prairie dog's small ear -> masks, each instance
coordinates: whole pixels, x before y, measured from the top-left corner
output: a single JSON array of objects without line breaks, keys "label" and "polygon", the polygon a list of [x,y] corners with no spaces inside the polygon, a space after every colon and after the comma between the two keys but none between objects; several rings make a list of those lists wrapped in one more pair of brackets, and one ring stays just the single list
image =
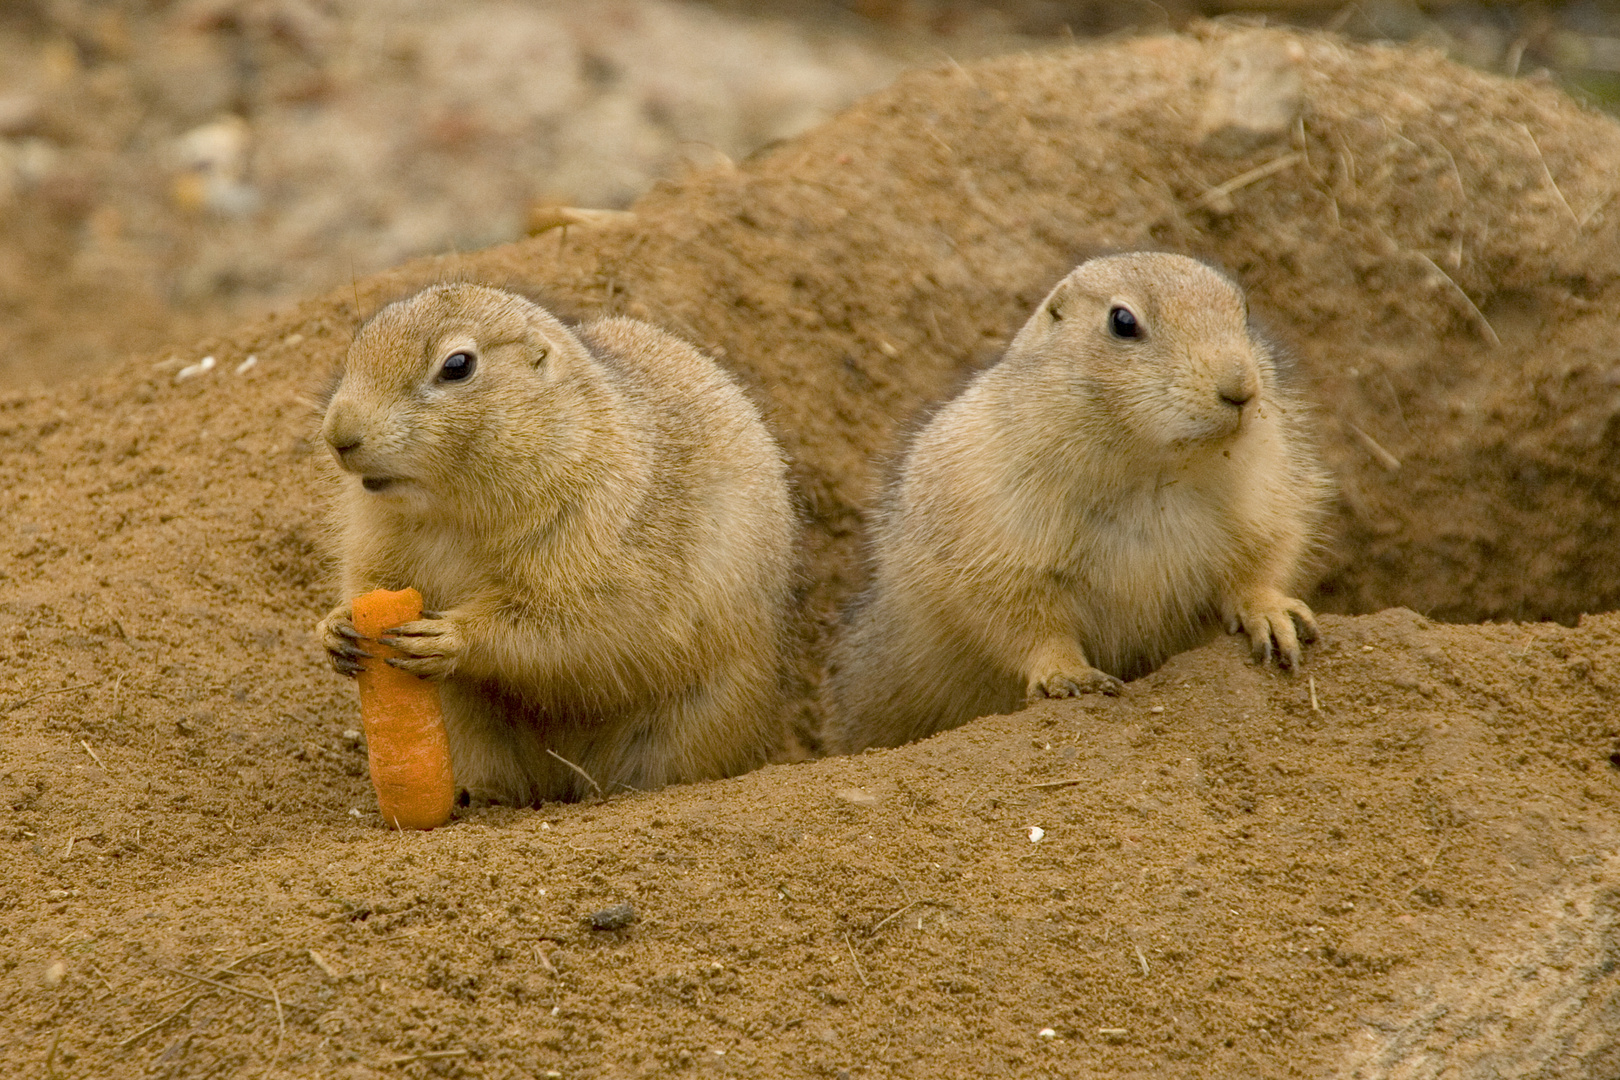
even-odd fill
[{"label": "prairie dog's small ear", "polygon": [[1065,316],[1070,299],[1068,290],[1061,287],[1053,291],[1047,299],[1043,309],[1048,321],[1053,323],[1062,321]]},{"label": "prairie dog's small ear", "polygon": [[555,350],[555,346],[545,327],[530,325],[529,332],[528,349],[531,368],[539,369]]}]

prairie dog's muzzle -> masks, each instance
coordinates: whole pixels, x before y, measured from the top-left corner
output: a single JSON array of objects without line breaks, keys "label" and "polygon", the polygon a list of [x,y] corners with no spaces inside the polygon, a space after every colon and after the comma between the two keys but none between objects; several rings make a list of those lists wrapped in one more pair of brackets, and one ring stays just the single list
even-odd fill
[{"label": "prairie dog's muzzle", "polygon": [[349,399],[338,397],[330,403],[322,425],[322,434],[339,466],[349,471],[357,471],[359,452],[367,445],[370,426],[362,409]]},{"label": "prairie dog's muzzle", "polygon": [[1229,363],[1217,379],[1215,387],[1216,393],[1221,401],[1240,410],[1259,395],[1260,385],[1258,370],[1251,360],[1244,358]]}]

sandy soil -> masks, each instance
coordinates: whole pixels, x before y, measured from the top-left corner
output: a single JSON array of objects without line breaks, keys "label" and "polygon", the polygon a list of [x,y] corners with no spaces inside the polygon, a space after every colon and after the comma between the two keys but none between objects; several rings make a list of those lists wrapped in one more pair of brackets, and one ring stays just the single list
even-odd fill
[{"label": "sandy soil", "polygon": [[[9,808],[0,889],[0,1056],[37,1076],[628,1076],[683,1072],[746,1076],[1609,1076],[1620,1063],[1620,809],[1620,626],[1614,608],[1614,372],[1620,369],[1620,128],[1547,86],[1480,76],[1427,53],[1353,47],[1332,39],[1211,31],[919,72],[772,154],[654,191],[624,221],[401,270],[194,346],[217,365],[185,378],[165,354],[130,358],[102,378],[0,399],[0,709],[0,797]],[[420,283],[454,275],[534,288],[568,315],[618,309],[664,322],[722,357],[761,400],[793,458],[806,521],[799,730],[813,744],[820,655],[859,573],[862,509],[907,420],[993,354],[1045,287],[1087,249],[1143,243],[1215,256],[1244,280],[1272,328],[1294,347],[1342,493],[1322,565],[1326,640],[1295,679],[1254,667],[1230,638],[1180,656],[1118,698],[1043,704],[893,751],[776,766],[736,779],[585,805],[473,810],[431,834],[388,834],[373,811],[351,687],[326,670],[307,630],[333,601],[310,395],[340,356],[358,316]],[[1275,74],[1293,110],[1272,128],[1234,130],[1232,71]],[[638,917],[621,930],[590,930],[589,914],[626,902]],[[1457,621],[1513,616],[1557,621],[1448,626],[1407,608]]]}]

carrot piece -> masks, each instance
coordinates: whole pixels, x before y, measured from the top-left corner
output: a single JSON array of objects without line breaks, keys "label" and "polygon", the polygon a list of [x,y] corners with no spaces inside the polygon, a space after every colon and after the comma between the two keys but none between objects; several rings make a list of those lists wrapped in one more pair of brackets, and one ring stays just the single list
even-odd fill
[{"label": "carrot piece", "polygon": [[362,719],[368,746],[370,771],[382,816],[390,825],[404,829],[431,829],[449,822],[455,798],[455,788],[438,690],[434,684],[385,663],[387,657],[403,655],[376,640],[388,630],[421,617],[422,598],[415,588],[394,592],[378,589],[353,600],[353,623],[371,654],[358,678]]}]

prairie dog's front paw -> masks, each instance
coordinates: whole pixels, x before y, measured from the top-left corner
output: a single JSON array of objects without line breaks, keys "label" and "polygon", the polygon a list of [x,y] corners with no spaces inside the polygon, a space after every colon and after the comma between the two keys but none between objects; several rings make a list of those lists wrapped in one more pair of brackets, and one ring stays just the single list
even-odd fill
[{"label": "prairie dog's front paw", "polygon": [[1090,663],[1078,641],[1065,635],[1054,635],[1039,642],[1028,659],[1025,669],[1027,675],[1026,698],[1032,700],[1073,697],[1088,693],[1119,694],[1124,686],[1121,680],[1098,669]]},{"label": "prairie dog's front paw", "polygon": [[466,642],[460,623],[449,615],[432,618],[423,618],[389,629],[380,639],[381,643],[398,651],[402,655],[386,660],[390,665],[426,679],[441,680],[453,674],[458,666],[465,649]]},{"label": "prairie dog's front paw", "polygon": [[315,628],[314,635],[317,641],[326,650],[329,660],[336,671],[347,676],[357,676],[362,669],[363,661],[371,656],[360,644],[364,640],[354,626],[352,620],[352,609],[347,604],[330,612]]},{"label": "prairie dog's front paw", "polygon": [[1317,641],[1319,630],[1313,612],[1303,601],[1287,596],[1275,589],[1265,588],[1227,605],[1227,621],[1229,632],[1236,633],[1240,630],[1249,636],[1253,655],[1258,662],[1265,663],[1275,655],[1279,667],[1297,671],[1302,659],[1302,642]]},{"label": "prairie dog's front paw", "polygon": [[1027,698],[1034,700],[1044,698],[1063,698],[1079,696],[1086,693],[1103,693],[1109,695],[1118,695],[1124,686],[1120,679],[1092,667],[1087,667],[1081,670],[1065,672],[1051,672],[1031,680],[1027,692]]}]

